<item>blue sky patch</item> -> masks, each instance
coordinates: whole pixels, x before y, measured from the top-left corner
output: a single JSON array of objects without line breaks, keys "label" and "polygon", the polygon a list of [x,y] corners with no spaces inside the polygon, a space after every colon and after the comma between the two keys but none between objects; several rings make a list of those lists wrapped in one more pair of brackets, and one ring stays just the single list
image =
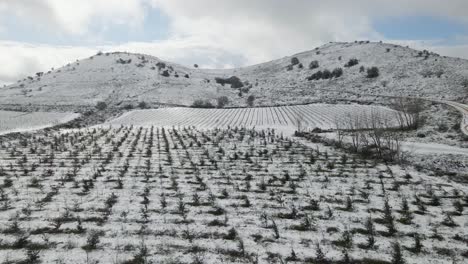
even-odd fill
[{"label": "blue sky patch", "polygon": [[410,40],[443,40],[448,43],[456,41],[457,36],[468,36],[468,25],[447,19],[437,17],[425,16],[404,16],[402,17],[388,17],[381,19],[376,19],[373,24],[375,30],[384,35],[387,39]]}]

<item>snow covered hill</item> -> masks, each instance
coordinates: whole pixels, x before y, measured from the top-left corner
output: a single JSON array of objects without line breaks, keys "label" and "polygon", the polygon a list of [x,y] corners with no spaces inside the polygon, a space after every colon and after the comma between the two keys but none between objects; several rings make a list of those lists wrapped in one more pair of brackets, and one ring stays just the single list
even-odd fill
[{"label": "snow covered hill", "polygon": [[[142,101],[152,104],[160,103],[179,105],[190,105],[197,99],[210,100],[212,104],[216,104],[216,99],[226,95],[229,99],[229,106],[245,106],[250,95],[255,97],[254,105],[267,105],[302,103],[317,101],[338,91],[351,91],[357,93],[356,98],[363,94],[419,96],[463,102],[468,99],[468,61],[463,59],[444,57],[425,51],[419,51],[397,45],[380,43],[355,42],[353,43],[330,43],[316,49],[266,63],[235,69],[217,70],[201,69],[165,62],[155,57],[140,54],[120,53],[104,53],[71,63],[61,68],[33,75],[12,85],[0,88],[0,105],[60,105],[93,106],[100,101],[119,106],[130,104],[135,105]],[[368,78],[368,70],[372,67],[377,67],[379,75],[373,78]],[[321,80],[306,80],[314,74]],[[358,64],[346,68],[350,61]],[[334,77],[325,79],[331,73]]]}]

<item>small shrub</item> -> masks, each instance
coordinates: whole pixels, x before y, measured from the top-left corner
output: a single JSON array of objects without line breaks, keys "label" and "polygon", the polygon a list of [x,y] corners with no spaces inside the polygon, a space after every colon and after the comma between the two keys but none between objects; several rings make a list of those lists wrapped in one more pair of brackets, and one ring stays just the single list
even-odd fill
[{"label": "small shrub", "polygon": [[156,65],[159,71],[160,70],[166,68],[166,64],[163,62],[160,62],[156,63]]},{"label": "small shrub", "polygon": [[125,110],[131,110],[135,107],[131,104],[127,104],[122,108]]},{"label": "small shrub", "polygon": [[311,81],[312,80],[318,80],[322,79],[323,74],[322,71],[319,71],[315,73],[308,77],[307,80]]},{"label": "small shrub", "polygon": [[387,199],[386,199],[384,203],[383,215],[382,220],[383,220],[383,224],[387,227],[387,231],[388,235],[394,235],[397,231],[394,224],[394,218],[392,214],[392,209]]},{"label": "small shrub", "polygon": [[121,58],[120,58],[116,61],[118,65],[119,64],[129,64],[133,61],[131,59],[125,60]]},{"label": "small shrub", "polygon": [[324,79],[328,79],[332,78],[332,73],[327,69],[323,71],[322,78]]},{"label": "small shrub", "polygon": [[342,68],[335,68],[332,72],[332,76],[336,78],[337,78],[343,75],[343,71]]},{"label": "small shrub", "polygon": [[291,65],[294,65],[292,66],[299,64],[300,62],[298,58],[297,57],[293,57],[292,59],[291,57]]},{"label": "small shrub", "polygon": [[372,67],[367,69],[367,78],[375,78],[379,76],[379,69],[376,67]]},{"label": "small shrub", "polygon": [[319,62],[316,60],[312,61],[311,61],[309,65],[309,69],[315,69],[319,67]]},{"label": "small shrub", "polygon": [[101,111],[106,109],[107,108],[107,104],[105,102],[101,101],[96,104],[96,108]]},{"label": "small shrub", "polygon": [[317,242],[316,247],[316,253],[313,264],[314,263],[321,264],[328,264],[329,262],[329,261],[326,257],[319,244]]},{"label": "small shrub", "polygon": [[218,98],[217,99],[217,107],[220,108],[224,108],[229,102],[229,98],[226,96],[222,96]]},{"label": "small shrub", "polygon": [[458,225],[454,222],[454,221],[450,214],[448,213],[446,213],[445,217],[442,223],[444,225],[448,227],[454,227]]},{"label": "small shrub", "polygon": [[25,259],[24,263],[32,264],[36,263],[40,263],[40,250],[34,249],[28,249],[26,252],[26,257],[27,255],[26,261]]},{"label": "small shrub", "polygon": [[393,264],[405,264],[406,262],[403,257],[401,250],[400,244],[398,242],[394,242],[392,247],[393,247],[392,257],[391,262]]},{"label": "small shrub", "polygon": [[349,60],[344,66],[345,67],[351,67],[359,64],[359,60],[355,58],[353,58]]},{"label": "small shrub", "polygon": [[195,100],[191,106],[191,107],[196,108],[214,108],[214,105],[208,100],[196,99],[198,100]]},{"label": "small shrub", "polygon": [[146,102],[142,101],[140,103],[139,101],[138,107],[142,109],[146,109],[148,107]]},{"label": "small shrub", "polygon": [[100,237],[103,235],[102,232],[97,231],[93,230],[94,231],[90,231],[87,237],[86,243],[87,244],[82,247],[83,249],[88,251],[97,249],[97,247],[100,241]]},{"label": "small shrub", "polygon": [[422,244],[420,235],[417,233],[416,232],[413,236],[414,240],[414,246],[411,248],[408,249],[413,253],[417,254],[421,252],[423,247],[423,244]]},{"label": "small shrub", "polygon": [[161,75],[165,77],[169,77],[170,75],[168,70],[164,70],[162,74]]},{"label": "small shrub", "polygon": [[247,99],[246,102],[247,100],[247,104],[249,107],[253,107],[254,105],[255,97],[254,95],[250,95],[250,97],[249,95]]}]

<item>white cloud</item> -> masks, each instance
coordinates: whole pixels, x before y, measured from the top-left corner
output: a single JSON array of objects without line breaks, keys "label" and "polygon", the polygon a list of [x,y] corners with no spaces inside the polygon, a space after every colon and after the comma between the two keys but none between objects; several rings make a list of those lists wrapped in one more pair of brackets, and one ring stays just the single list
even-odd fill
[{"label": "white cloud", "polygon": [[0,66],[0,84],[7,84],[30,75],[34,75],[35,72],[45,71],[53,67],[56,67],[64,65],[77,59],[89,56],[96,52],[96,50],[91,48],[81,47],[52,46],[46,45],[36,45],[24,43],[4,41],[0,41],[0,61],[3,62]]},{"label": "white cloud", "polygon": [[104,26],[110,24],[122,25],[131,27],[139,25],[143,20],[146,12],[144,12],[147,0],[66,0],[16,0],[10,1],[0,0],[0,16],[14,16],[21,23],[25,24],[37,30],[44,30],[61,33],[67,35],[84,35],[88,33],[93,22]]},{"label": "white cloud", "polygon": [[[57,30],[60,34],[79,35],[89,34],[90,27],[97,23],[103,27],[113,24],[138,28],[142,23],[147,8],[157,8],[168,16],[170,38],[156,42],[129,42],[124,44],[95,47],[58,47],[43,45],[28,45],[23,43],[5,42],[0,43],[0,60],[5,61],[13,61],[13,65],[0,65],[0,82],[9,82],[21,76],[52,67],[57,67],[75,59],[92,55],[98,50],[111,51],[119,50],[149,54],[168,60],[189,65],[197,63],[206,67],[227,67],[247,65],[266,61],[310,49],[330,41],[352,41],[358,39],[385,40],[384,36],[375,31],[372,22],[375,18],[408,15],[437,16],[468,24],[468,1],[464,0],[395,0],[391,1],[361,0],[348,1],[340,0],[317,1],[313,0],[189,0],[48,0],[18,0],[10,1],[0,0],[0,17],[4,14],[15,14],[21,21],[45,30]],[[468,53],[463,41],[457,46],[448,46],[436,42],[412,41],[397,41],[407,43],[416,48],[430,49],[445,55],[468,58]]]},{"label": "white cloud", "polygon": [[200,0],[196,1],[176,0],[151,0],[152,5],[158,8],[170,18],[171,33],[175,37],[189,40],[194,39],[206,43],[212,48],[225,49],[236,54],[242,54],[246,59],[247,64],[256,63],[306,50],[330,41],[350,41],[361,39],[381,40],[385,37],[375,31],[372,25],[372,20],[376,18],[409,15],[436,16],[468,23],[468,17],[465,12],[468,8],[468,0],[449,0],[445,1],[433,0],[395,0],[391,1],[361,0],[346,1],[342,0],[315,1],[309,0],[293,0],[289,1],[273,0]]},{"label": "white cloud", "polygon": [[251,1],[242,0],[232,1],[219,1],[213,0],[191,1],[171,0],[173,1],[153,0],[153,4],[167,14],[171,19],[171,33],[178,38],[194,39],[208,43],[213,47],[218,48],[222,47],[235,53],[243,54],[250,64],[297,52],[308,49],[328,41],[334,41],[346,39],[365,38],[375,38],[379,36],[371,27],[370,21],[367,17],[359,15],[346,15],[344,11],[328,12],[315,6],[316,1],[269,1],[265,0]]}]

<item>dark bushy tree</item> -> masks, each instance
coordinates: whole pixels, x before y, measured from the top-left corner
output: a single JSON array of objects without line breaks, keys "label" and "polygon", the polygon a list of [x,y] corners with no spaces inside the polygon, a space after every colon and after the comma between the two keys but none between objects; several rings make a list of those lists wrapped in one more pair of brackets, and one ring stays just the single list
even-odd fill
[{"label": "dark bushy tree", "polygon": [[336,78],[337,78],[343,75],[343,69],[341,68],[335,68],[332,72],[332,76]]},{"label": "dark bushy tree", "polygon": [[96,108],[101,111],[106,109],[107,108],[107,104],[105,102],[101,101],[96,104]]},{"label": "dark bushy tree", "polygon": [[322,78],[325,79],[329,79],[333,77],[331,72],[327,69],[323,71]]},{"label": "dark bushy tree", "polygon": [[316,60],[312,61],[311,61],[309,65],[309,69],[315,69],[319,67],[319,62]]},{"label": "dark bushy tree", "polygon": [[161,75],[165,77],[169,77],[170,75],[168,70],[164,70],[162,74]]},{"label": "dark bushy tree", "polygon": [[379,76],[380,75],[379,70],[377,67],[372,67],[367,69],[367,78],[375,78]]},{"label": "dark bushy tree", "polygon": [[146,102],[142,101],[140,103],[139,101],[138,107],[142,109],[146,109],[148,106]]},{"label": "dark bushy tree", "polygon": [[293,57],[292,59],[291,57],[291,63],[292,65],[296,65],[300,63],[299,59],[297,57]]},{"label": "dark bushy tree", "polygon": [[198,99],[194,101],[191,107],[196,108],[214,108],[214,105],[208,100],[207,100]]},{"label": "dark bushy tree", "polygon": [[359,64],[359,60],[355,58],[350,59],[344,66],[347,67],[351,67]]},{"label": "dark bushy tree", "polygon": [[240,79],[236,76],[232,76],[228,78],[224,78],[216,77],[215,79],[216,83],[218,83],[224,86],[226,84],[230,84],[231,86],[231,88],[236,88],[234,89],[241,88],[244,86],[244,85]]},{"label": "dark bushy tree", "polygon": [[322,71],[319,71],[315,73],[308,77],[307,80],[311,81],[312,80],[318,80],[322,79],[323,74]]},{"label": "dark bushy tree", "polygon": [[255,96],[253,95],[249,95],[251,96],[248,96],[247,100],[247,104],[249,107],[253,107],[254,106]]},{"label": "dark bushy tree", "polygon": [[217,107],[220,108],[224,108],[229,102],[229,100],[227,96],[222,96],[218,98],[217,99]]}]

